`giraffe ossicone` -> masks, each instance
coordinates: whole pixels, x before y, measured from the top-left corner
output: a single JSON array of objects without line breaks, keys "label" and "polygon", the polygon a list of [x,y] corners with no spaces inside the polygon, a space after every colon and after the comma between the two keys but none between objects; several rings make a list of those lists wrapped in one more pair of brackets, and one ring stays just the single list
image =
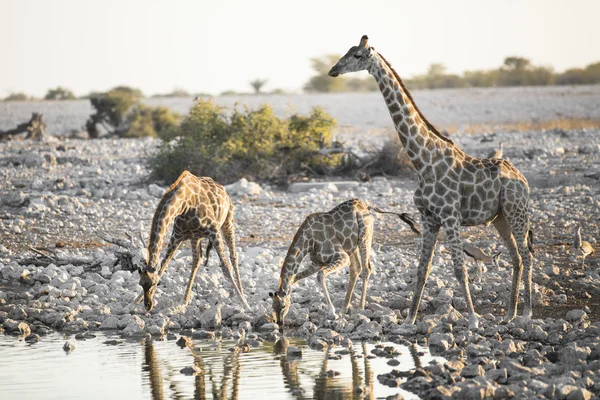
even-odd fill
[{"label": "giraffe ossicone", "polygon": [[380,89],[402,144],[418,175],[419,183],[414,195],[414,202],[421,215],[423,230],[423,239],[417,274],[417,282],[411,307],[405,323],[414,324],[426,281],[430,273],[432,256],[436,245],[439,229],[443,227],[450,242],[455,275],[461,286],[467,305],[470,329],[478,328],[478,318],[471,299],[459,227],[493,223],[503,239],[512,259],[513,274],[510,303],[506,319],[511,320],[516,317],[519,287],[524,265],[525,271],[524,316],[528,318],[532,316],[532,280],[531,257],[528,249],[529,215],[528,209],[529,187],[526,179],[510,162],[502,159],[480,159],[467,155],[451,140],[439,132],[425,117],[419,109],[399,76],[383,56],[368,45],[368,37],[364,34],[358,46],[353,46],[331,69],[328,75],[335,77],[347,73],[366,70],[374,77]]},{"label": "giraffe ossicone", "polygon": [[[197,271],[202,261],[202,240],[207,237],[208,241],[204,266],[207,265],[212,246],[216,249],[224,275],[232,284],[234,289],[246,309],[251,310],[245,299],[239,271],[237,253],[235,247],[234,210],[233,204],[224,187],[208,177],[198,177],[185,170],[165,193],[157,206],[152,223],[148,248],[148,259],[144,268],[140,269],[140,284],[145,292],[135,301],[139,303],[143,298],[146,309],[151,312],[154,304],[153,296],[160,279],[165,272],[172,257],[183,241],[190,240],[192,252],[193,265],[185,296],[185,303],[188,304],[191,299],[191,292]],[[160,254],[171,223],[173,227],[166,253],[157,272]],[[226,257],[223,241],[228,245],[230,258]]]}]

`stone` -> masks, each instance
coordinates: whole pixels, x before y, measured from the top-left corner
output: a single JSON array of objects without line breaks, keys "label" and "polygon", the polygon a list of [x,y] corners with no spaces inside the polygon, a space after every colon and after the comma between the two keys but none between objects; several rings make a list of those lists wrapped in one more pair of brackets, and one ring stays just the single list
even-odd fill
[{"label": "stone", "polygon": [[577,388],[569,393],[566,398],[568,400],[590,400],[593,395],[590,391],[584,388]]},{"label": "stone", "polygon": [[199,373],[202,373],[202,369],[199,367],[195,365],[191,366],[185,367],[180,370],[180,373],[186,375],[190,376],[195,375]]},{"label": "stone", "polygon": [[150,195],[157,198],[162,198],[164,194],[166,191],[166,189],[159,186],[155,184],[150,184],[147,190],[149,195]]},{"label": "stone", "polygon": [[201,327],[204,329],[217,329],[221,327],[222,320],[221,317],[221,305],[215,305],[201,314],[200,321]]},{"label": "stone", "polygon": [[289,358],[301,358],[303,353],[301,348],[296,347],[292,346],[289,346],[287,352],[288,359]]},{"label": "stone", "polygon": [[464,367],[461,372],[461,376],[462,376],[466,378],[473,378],[477,376],[483,376],[485,375],[485,371],[481,365],[477,364],[472,364]]},{"label": "stone", "polygon": [[247,195],[252,196],[261,194],[263,191],[262,187],[258,184],[254,182],[249,182],[247,179],[243,178],[238,181],[232,184],[224,186],[229,195],[238,196]]},{"label": "stone", "polygon": [[576,322],[584,319],[587,318],[587,314],[584,310],[578,309],[574,310],[570,310],[566,315],[566,320],[569,321]]},{"label": "stone", "polygon": [[71,342],[67,340],[64,344],[63,346],[63,350],[67,353],[68,353],[72,352],[75,348],[75,347]]},{"label": "stone", "polygon": [[20,332],[23,337],[26,337],[30,335],[31,334],[31,330],[29,325],[25,322],[21,321],[18,325],[17,328]]},{"label": "stone", "polygon": [[293,183],[288,186],[288,192],[293,193],[307,192],[311,189],[323,190],[332,191],[335,186],[335,192],[339,191],[348,190],[355,188],[359,186],[359,182],[347,181],[338,181],[336,182],[299,182]]},{"label": "stone", "polygon": [[507,370],[504,368],[500,368],[502,369],[491,369],[485,372],[485,377],[490,380],[501,384],[505,384],[507,382],[508,378]]},{"label": "stone", "polygon": [[118,329],[119,320],[117,317],[113,316],[109,316],[102,322],[99,328],[99,329],[103,330],[114,329]]},{"label": "stone", "polygon": [[203,339],[214,340],[215,338],[215,332],[211,331],[201,330],[200,330],[193,332],[192,337],[192,338],[197,340],[199,339]]}]

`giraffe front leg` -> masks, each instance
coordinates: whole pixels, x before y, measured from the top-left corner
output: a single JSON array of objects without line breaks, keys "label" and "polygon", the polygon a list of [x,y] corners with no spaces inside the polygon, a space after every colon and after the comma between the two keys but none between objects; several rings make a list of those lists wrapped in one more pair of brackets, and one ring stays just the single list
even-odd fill
[{"label": "giraffe front leg", "polygon": [[[175,253],[178,249],[184,239],[184,237],[174,231],[170,239],[168,247],[160,267],[158,274],[158,282],[160,282],[161,277],[166,271],[167,267]],[[144,294],[142,292],[135,301],[135,304],[139,304],[143,299]]]},{"label": "giraffe front leg", "polygon": [[431,270],[431,264],[433,253],[435,247],[440,226],[433,221],[427,222],[424,218],[423,223],[423,235],[421,253],[417,273],[417,280],[413,300],[408,314],[403,324],[406,325],[412,325],[415,323],[417,314],[422,296],[425,284]]},{"label": "giraffe front leg", "polygon": [[468,282],[469,282],[468,272],[464,260],[464,256],[462,242],[460,237],[458,220],[453,217],[449,217],[444,224],[448,239],[451,245],[452,253],[452,259],[454,267],[454,271],[456,278],[461,286],[466,303],[469,316],[469,329],[474,330],[478,328],[479,322],[479,318],[474,309],[471,296]]},{"label": "giraffe front leg", "polygon": [[338,252],[332,257],[330,262],[320,269],[317,275],[317,281],[321,284],[328,307],[329,315],[333,319],[337,318],[335,311],[335,308],[330,298],[327,287],[326,281],[327,275],[339,269],[347,266],[350,262],[349,256],[344,252]]}]

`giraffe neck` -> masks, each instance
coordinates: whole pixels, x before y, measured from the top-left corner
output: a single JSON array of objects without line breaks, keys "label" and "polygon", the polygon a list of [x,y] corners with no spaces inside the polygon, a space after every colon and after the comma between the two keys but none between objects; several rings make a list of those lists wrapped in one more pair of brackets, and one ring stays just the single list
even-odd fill
[{"label": "giraffe neck", "polygon": [[153,217],[148,249],[149,258],[146,266],[157,269],[161,252],[168,229],[175,217],[180,214],[179,209],[182,203],[179,201],[178,194],[179,190],[175,189],[176,190],[167,191],[161,200]]},{"label": "giraffe neck", "polygon": [[397,132],[406,152],[417,172],[421,177],[425,172],[426,168],[434,164],[436,160],[443,156],[463,154],[461,150],[455,145],[453,141],[444,136],[423,116],[400,78],[387,61],[380,54],[374,53],[375,59],[369,73],[374,76],[380,89],[393,121]]},{"label": "giraffe neck", "polygon": [[291,288],[293,284],[301,262],[308,253],[307,241],[304,238],[304,229],[306,225],[306,220],[296,234],[288,251],[284,260],[280,276],[280,278],[277,290],[287,294],[291,294]]}]

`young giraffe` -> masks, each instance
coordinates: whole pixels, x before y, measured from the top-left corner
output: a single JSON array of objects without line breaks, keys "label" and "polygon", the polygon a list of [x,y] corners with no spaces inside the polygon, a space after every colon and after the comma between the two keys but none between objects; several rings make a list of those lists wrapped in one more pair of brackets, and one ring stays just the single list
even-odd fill
[{"label": "young giraffe", "polygon": [[[275,293],[268,293],[273,299],[273,307],[277,324],[282,325],[291,304],[291,287],[298,281],[318,272],[317,278],[322,287],[328,306],[330,317],[335,318],[335,309],[330,298],[326,284],[326,275],[350,265],[349,283],[343,310],[347,312],[358,276],[362,271],[363,287],[360,307],[364,310],[369,277],[371,273],[370,255],[373,232],[373,218],[371,211],[398,215],[416,233],[421,235],[410,215],[383,211],[375,207],[370,206],[358,199],[351,199],[340,204],[327,212],[310,214],[303,222],[293,238],[282,266],[278,287]],[[306,255],[310,255],[312,264],[306,269],[298,273],[298,269]]]},{"label": "young giraffe", "polygon": [[[224,187],[207,177],[198,177],[185,170],[163,196],[154,214],[148,248],[149,258],[144,269],[140,270],[140,284],[144,290],[143,297],[145,306],[148,311],[152,309],[154,292],[172,257],[183,241],[190,239],[193,258],[192,270],[185,297],[185,304],[190,302],[192,288],[197,271],[203,258],[201,244],[202,238],[208,238],[206,266],[211,247],[215,247],[219,256],[224,275],[229,279],[246,309],[251,310],[245,299],[238,268],[233,219],[233,205]],[[173,229],[167,250],[158,273],[156,268],[168,229],[173,221]],[[227,260],[223,244],[223,237],[229,248],[231,263]],[[141,302],[141,296],[136,301]]]},{"label": "young giraffe", "polygon": [[467,155],[451,140],[441,134],[421,113],[398,75],[387,61],[368,44],[368,36],[361,37],[359,45],[351,48],[330,70],[329,75],[335,77],[345,73],[366,70],[375,78],[382,93],[400,139],[419,177],[419,184],[414,194],[414,201],[421,215],[424,234],[413,301],[405,323],[411,325],[415,322],[425,283],[431,270],[431,260],[440,227],[444,227],[446,234],[451,245],[455,276],[460,283],[467,304],[470,329],[478,327],[478,317],[474,309],[469,290],[468,279],[459,232],[461,226],[474,226],[492,222],[502,237],[511,255],[513,263],[512,292],[506,319],[511,320],[516,317],[519,287],[524,263],[525,269],[525,304],[523,314],[526,318],[532,317],[532,275],[530,254],[527,250],[527,238],[529,227],[528,210],[529,188],[526,178],[508,161],[501,159],[479,159]]}]

